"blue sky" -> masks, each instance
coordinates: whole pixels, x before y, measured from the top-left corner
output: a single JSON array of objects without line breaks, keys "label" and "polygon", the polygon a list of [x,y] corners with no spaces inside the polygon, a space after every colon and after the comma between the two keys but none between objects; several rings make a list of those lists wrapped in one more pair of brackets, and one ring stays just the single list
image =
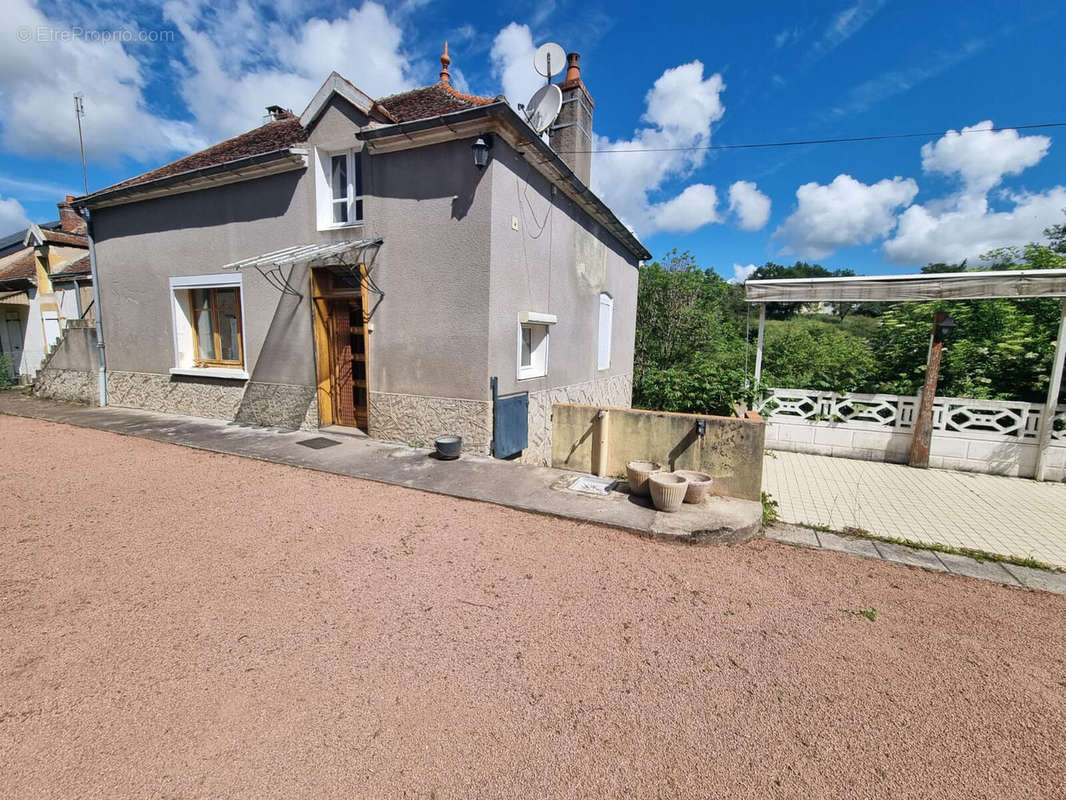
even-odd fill
[{"label": "blue sky", "polygon": [[[594,187],[657,255],[678,246],[729,278],[748,265],[802,258],[866,273],[914,271],[926,261],[972,259],[991,246],[1024,243],[1061,218],[1066,204],[1066,128],[955,134],[879,142],[728,151],[663,148],[950,130],[1066,121],[1061,44],[1066,18],[1059,2],[891,2],[884,0],[796,3],[646,3],[552,0],[487,4],[409,0],[400,4],[173,0],[163,3],[8,1],[0,30],[0,235],[25,221],[54,219],[56,196],[82,188],[70,94],[84,92],[90,188],[99,188],[261,123],[262,108],[275,101],[300,111],[332,68],[374,96],[435,81],[442,38],[449,38],[455,80],[472,91],[522,102],[538,84],[528,59],[533,47],[550,39],[582,54],[583,77],[596,102]],[[125,42],[107,41],[110,31],[124,32]]]}]

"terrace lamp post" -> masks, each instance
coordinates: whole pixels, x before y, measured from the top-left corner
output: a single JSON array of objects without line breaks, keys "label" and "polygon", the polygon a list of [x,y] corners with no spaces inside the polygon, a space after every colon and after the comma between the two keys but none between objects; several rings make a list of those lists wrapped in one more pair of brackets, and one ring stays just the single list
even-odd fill
[{"label": "terrace lamp post", "polygon": [[945,311],[939,311],[934,314],[932,339],[928,357],[925,381],[921,392],[918,412],[914,424],[908,466],[920,468],[928,468],[933,422],[933,410],[941,365],[943,342],[957,325]]}]

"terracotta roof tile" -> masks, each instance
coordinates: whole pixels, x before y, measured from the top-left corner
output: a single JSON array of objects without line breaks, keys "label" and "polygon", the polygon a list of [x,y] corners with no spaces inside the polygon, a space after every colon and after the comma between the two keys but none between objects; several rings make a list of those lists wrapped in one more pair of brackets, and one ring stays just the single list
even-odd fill
[{"label": "terracotta roof tile", "polygon": [[16,281],[32,281],[36,279],[37,273],[37,264],[35,248],[28,247],[0,259],[0,283]]},{"label": "terracotta roof tile", "polygon": [[380,99],[378,103],[386,108],[398,122],[405,122],[442,115],[496,102],[496,98],[489,98],[461,93],[449,85],[442,82],[436,84],[411,90]]},{"label": "terracotta roof tile", "polygon": [[87,236],[83,234],[75,234],[63,231],[56,231],[42,230],[42,239],[47,243],[87,247],[88,243]]},{"label": "terracotta roof tile", "polygon": [[288,111],[288,116],[278,120],[274,120],[260,127],[135,177],[109,187],[105,191],[128,187],[189,171],[222,164],[239,159],[272,152],[305,143],[308,137],[298,118]]}]

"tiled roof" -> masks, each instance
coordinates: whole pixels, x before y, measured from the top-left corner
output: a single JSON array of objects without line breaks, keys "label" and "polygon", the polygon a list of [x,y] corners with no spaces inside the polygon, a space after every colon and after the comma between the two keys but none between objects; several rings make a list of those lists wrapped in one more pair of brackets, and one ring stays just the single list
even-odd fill
[{"label": "tiled roof", "polygon": [[79,257],[63,264],[52,273],[56,276],[89,273],[91,268],[90,257],[87,253]]},{"label": "tiled roof", "polygon": [[128,187],[185,172],[226,163],[243,158],[272,152],[305,143],[308,137],[298,118],[288,111],[288,116],[278,120],[274,120],[260,127],[135,177],[109,187],[105,191]]},{"label": "tiled roof", "polygon": [[37,271],[36,253],[34,248],[28,247],[0,259],[0,284],[14,281],[32,281],[36,279]]},{"label": "tiled roof", "polygon": [[[0,255],[6,250],[21,249],[27,232],[28,228],[0,238]],[[38,223],[38,227],[42,230],[58,230],[61,224],[59,220],[43,223]]]},{"label": "tiled roof", "polygon": [[52,244],[70,245],[74,246],[87,247],[88,243],[87,236],[83,234],[75,234],[58,230],[54,231],[42,230],[42,235],[44,242]]},{"label": "tiled roof", "polygon": [[378,103],[383,106],[401,123],[441,115],[495,102],[496,99],[461,93],[449,85],[442,82],[436,84],[411,90],[380,99]]}]

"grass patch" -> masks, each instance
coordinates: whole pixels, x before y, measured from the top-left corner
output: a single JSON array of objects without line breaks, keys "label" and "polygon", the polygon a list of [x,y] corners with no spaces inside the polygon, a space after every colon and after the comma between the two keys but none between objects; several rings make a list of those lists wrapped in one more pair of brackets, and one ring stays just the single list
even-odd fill
[{"label": "grass patch", "polygon": [[872,622],[876,620],[878,614],[877,610],[873,608],[855,609],[849,609],[845,608],[840,610],[844,613],[851,615],[864,617]]},{"label": "grass patch", "polygon": [[767,491],[762,491],[761,495],[762,511],[762,520],[764,526],[779,520],[779,504]]}]

